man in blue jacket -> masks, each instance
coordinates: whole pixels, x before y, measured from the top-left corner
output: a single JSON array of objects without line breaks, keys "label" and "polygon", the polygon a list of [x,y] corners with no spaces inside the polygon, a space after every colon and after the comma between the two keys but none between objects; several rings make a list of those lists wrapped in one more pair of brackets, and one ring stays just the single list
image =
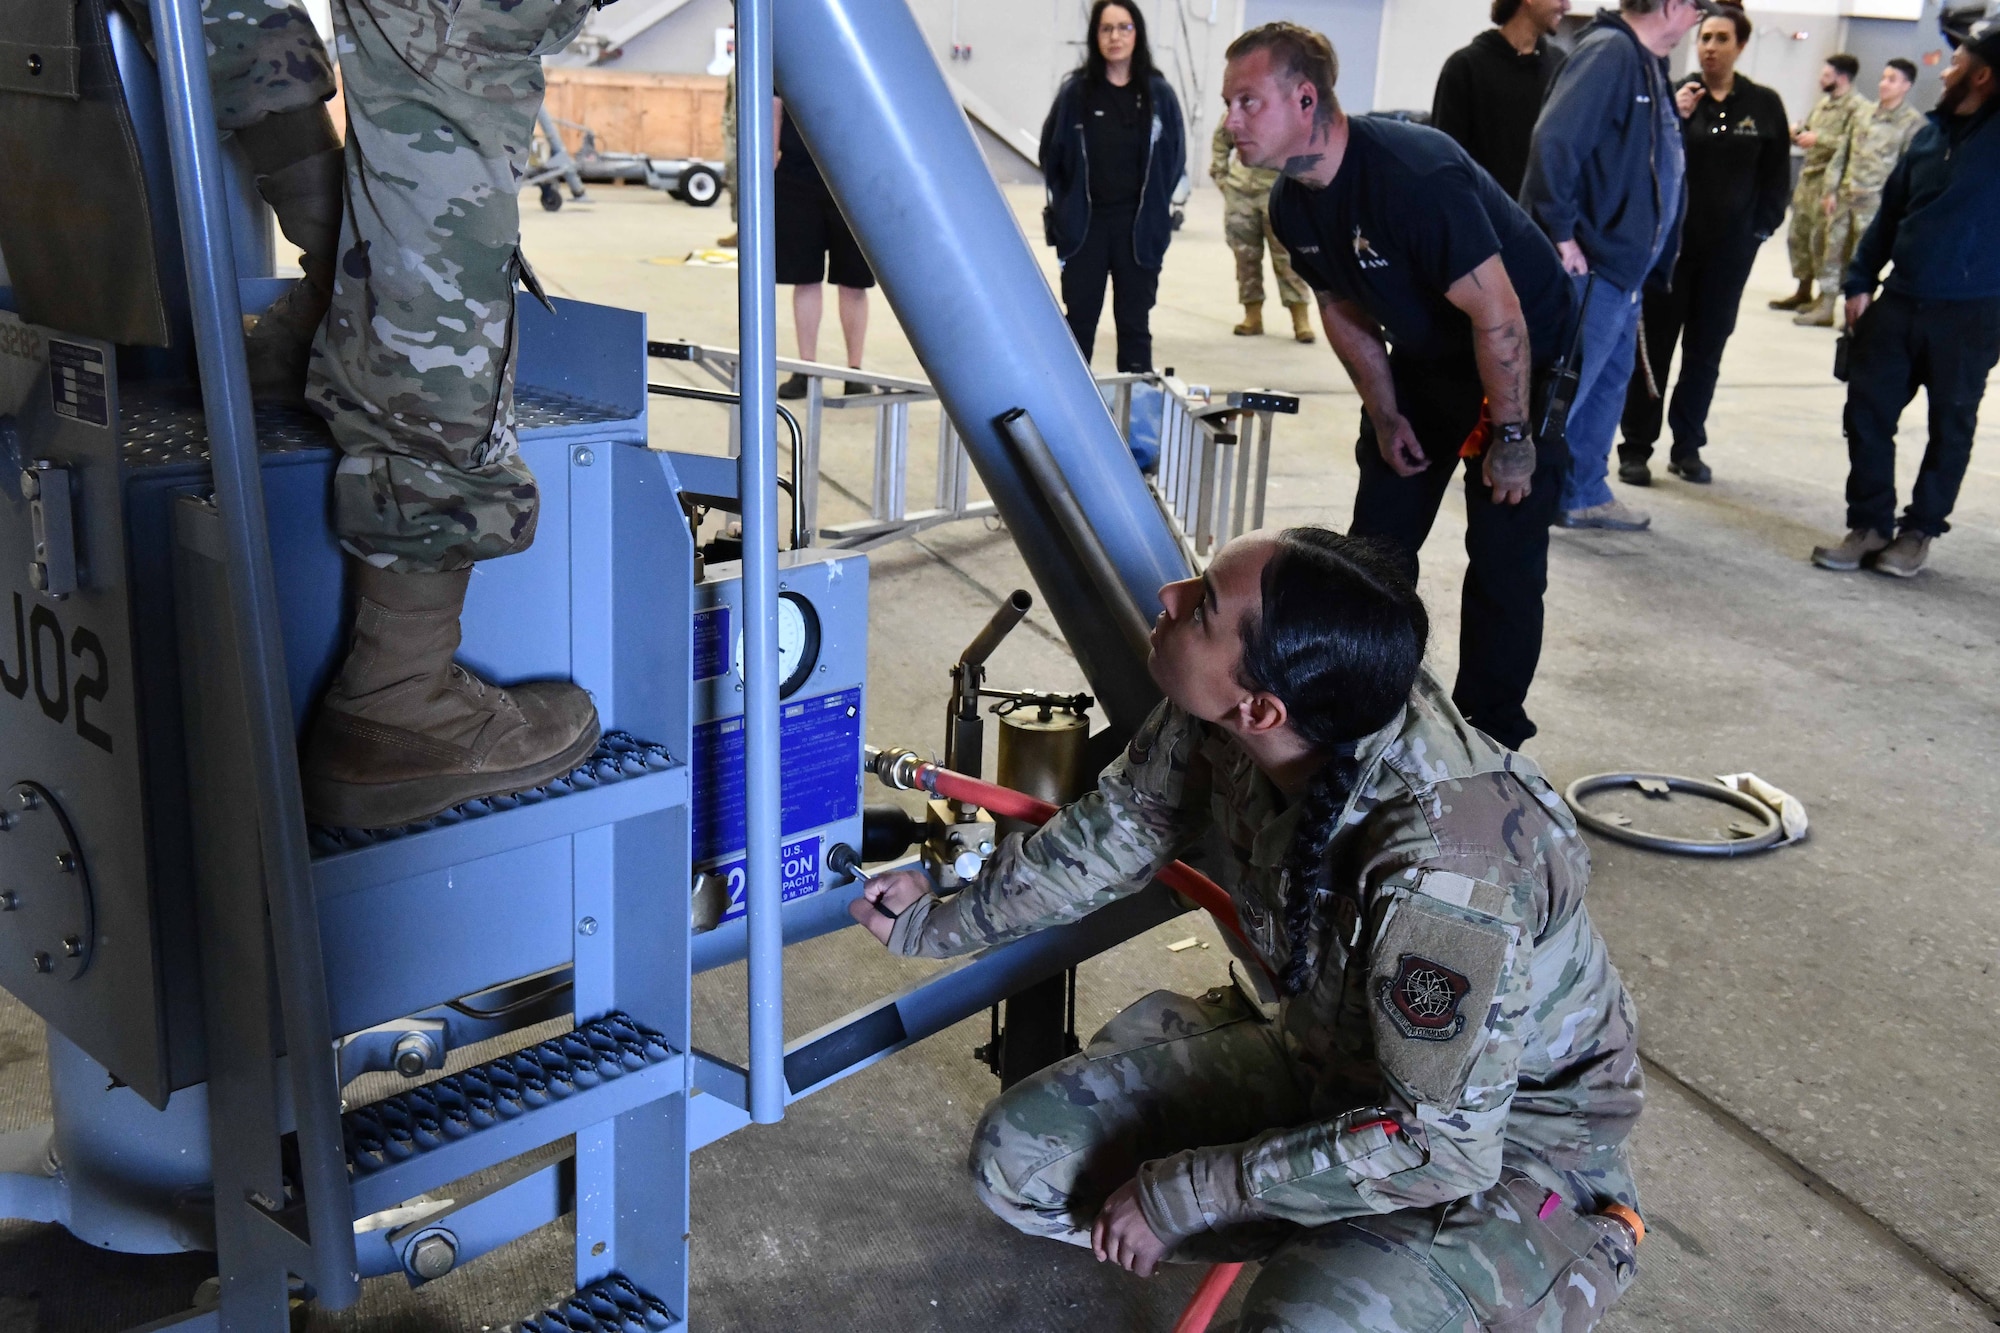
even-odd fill
[{"label": "man in blue jacket", "polygon": [[[1844,425],[1851,463],[1846,486],[1848,535],[1839,545],[1815,548],[1812,563],[1833,570],[1853,570],[1868,562],[1879,572],[1908,579],[1922,567],[1933,539],[1943,534],[1970,456],[1979,406],[1989,373],[2000,358],[2000,1],[1945,10],[1939,23],[1956,48],[1938,105],[1884,185],[1882,206],[1850,263],[1843,286],[1853,338]],[[1899,417],[1921,384],[1929,394],[1930,439],[1897,536],[1890,538],[1895,524],[1895,431]],[[1884,262],[1894,262],[1879,299],[1874,296]]]},{"label": "man in blue jacket", "polygon": [[1614,498],[1608,483],[1608,461],[1634,362],[1643,288],[1667,285],[1677,256],[1685,201],[1685,160],[1666,57],[1714,5],[1708,0],[1622,0],[1620,12],[1600,11],[1554,83],[1536,126],[1521,201],[1552,241],[1581,295],[1589,275],[1596,275],[1585,317],[1579,383],[1567,425],[1571,464],[1560,501],[1558,521],[1565,527],[1643,530],[1651,519]]}]

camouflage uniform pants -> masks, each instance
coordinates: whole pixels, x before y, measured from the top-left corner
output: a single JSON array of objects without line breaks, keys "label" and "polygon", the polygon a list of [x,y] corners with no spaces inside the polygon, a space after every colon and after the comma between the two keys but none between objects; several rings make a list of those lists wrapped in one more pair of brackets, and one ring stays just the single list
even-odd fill
[{"label": "camouflage uniform pants", "polygon": [[567,44],[581,26],[593,0],[333,0],[348,118],[345,201],[332,306],[314,347],[307,399],[329,423],[343,455],[333,484],[336,525],[346,550],[370,563],[404,572],[451,570],[523,549],[533,540],[539,499],[534,477],[519,457],[513,398],[519,223],[517,186],[545,89],[540,57]]},{"label": "camouflage uniform pants", "polygon": [[1311,304],[1310,288],[1293,271],[1287,253],[1272,231],[1269,223],[1267,195],[1223,187],[1225,237],[1235,257],[1239,302],[1247,306],[1261,304],[1265,298],[1263,279],[1263,251],[1268,247],[1284,305],[1291,306]]},{"label": "camouflage uniform pants", "polygon": [[1849,263],[1882,204],[1879,194],[1869,194],[1838,202],[1833,218],[1827,219],[1818,281],[1821,294],[1838,297]]},{"label": "camouflage uniform pants", "polygon": [[[998,1216],[1025,1232],[1088,1247],[1090,1226],[1104,1198],[1133,1177],[1140,1163],[1192,1147],[1235,1142],[1320,1115],[1279,1029],[1232,988],[1193,998],[1157,991],[1119,1014],[1080,1052],[1002,1093],[981,1117],[969,1162],[979,1196]],[[1593,1327],[1630,1284],[1636,1268],[1622,1225],[1563,1207],[1538,1217],[1549,1190],[1510,1165],[1492,1190],[1441,1207],[1369,1216],[1309,1229],[1275,1221],[1208,1233],[1184,1241],[1172,1255],[1176,1262],[1264,1261],[1246,1298],[1239,1333],[1472,1333],[1496,1327],[1535,1333],[1580,1333]]]},{"label": "camouflage uniform pants", "polygon": [[1820,271],[1828,221],[1824,208],[1826,185],[1823,171],[1802,172],[1791,201],[1791,217],[1787,240],[1791,271],[1796,281],[1803,282],[1816,278]]}]

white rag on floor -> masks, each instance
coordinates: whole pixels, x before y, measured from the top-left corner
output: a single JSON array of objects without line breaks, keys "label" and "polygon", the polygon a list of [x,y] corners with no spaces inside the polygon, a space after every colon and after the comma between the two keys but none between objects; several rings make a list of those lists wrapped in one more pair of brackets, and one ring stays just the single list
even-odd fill
[{"label": "white rag on floor", "polygon": [[1727,787],[1749,795],[1771,809],[1778,817],[1784,836],[1777,845],[1781,846],[1802,841],[1808,834],[1808,818],[1805,808],[1799,799],[1779,789],[1752,773],[1718,775],[1718,782]]}]

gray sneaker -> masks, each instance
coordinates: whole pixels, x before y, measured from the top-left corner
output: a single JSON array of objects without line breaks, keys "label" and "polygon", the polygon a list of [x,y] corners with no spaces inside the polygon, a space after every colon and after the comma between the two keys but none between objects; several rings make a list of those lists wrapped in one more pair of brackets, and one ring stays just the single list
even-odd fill
[{"label": "gray sneaker", "polygon": [[1925,563],[1933,536],[1905,528],[1876,558],[1873,568],[1878,572],[1905,579],[1915,576]]},{"label": "gray sneaker", "polygon": [[1821,568],[1843,572],[1857,570],[1870,557],[1890,546],[1890,539],[1874,529],[1852,529],[1838,545],[1814,547],[1810,562]]},{"label": "gray sneaker", "polygon": [[1630,507],[1618,500],[1614,499],[1605,503],[1580,509],[1562,511],[1559,521],[1561,526],[1574,529],[1593,528],[1623,531],[1642,531],[1649,528],[1651,520],[1648,514]]}]

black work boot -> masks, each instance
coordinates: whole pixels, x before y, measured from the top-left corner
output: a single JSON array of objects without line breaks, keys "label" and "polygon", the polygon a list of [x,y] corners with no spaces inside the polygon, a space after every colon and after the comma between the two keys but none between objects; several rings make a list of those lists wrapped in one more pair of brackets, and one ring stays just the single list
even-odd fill
[{"label": "black work boot", "polygon": [[260,402],[301,402],[312,344],[330,303],[343,208],[344,157],[324,103],[312,107],[274,115],[236,133],[255,172],[260,195],[273,208],[282,234],[302,251],[303,277],[248,328],[245,347],[254,398]]},{"label": "black work boot", "polygon": [[357,606],[350,651],[310,730],[300,768],[308,819],[333,827],[388,828],[418,822],[465,801],[537,787],[574,769],[591,754],[600,736],[599,722],[590,695],[570,681],[535,681],[501,690],[454,663],[470,569],[444,573],[397,574],[356,561]]}]

